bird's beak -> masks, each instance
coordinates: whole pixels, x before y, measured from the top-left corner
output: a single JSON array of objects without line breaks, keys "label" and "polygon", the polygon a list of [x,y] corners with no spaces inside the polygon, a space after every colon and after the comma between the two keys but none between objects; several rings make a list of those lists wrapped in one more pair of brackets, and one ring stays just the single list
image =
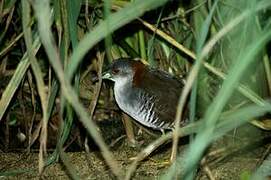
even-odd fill
[{"label": "bird's beak", "polygon": [[114,81],[114,80],[111,74],[107,71],[102,74],[102,79],[107,79],[113,81]]}]

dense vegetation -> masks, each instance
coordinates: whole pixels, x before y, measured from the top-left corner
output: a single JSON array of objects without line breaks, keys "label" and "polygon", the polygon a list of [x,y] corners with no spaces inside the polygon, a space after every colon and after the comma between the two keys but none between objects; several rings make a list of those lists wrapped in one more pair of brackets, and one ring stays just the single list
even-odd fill
[{"label": "dense vegetation", "polygon": [[[1,0],[0,5],[0,92],[1,96],[0,107],[0,153],[23,149],[29,152],[33,149],[39,149],[39,172],[42,173],[45,167],[55,162],[60,157],[71,177],[76,179],[76,174],[66,158],[64,151],[68,149],[70,140],[74,129],[79,137],[86,136],[84,129],[99,148],[104,159],[113,174],[121,180],[125,175],[128,180],[132,176],[137,166],[150,152],[143,154],[156,144],[156,148],[173,137],[176,146],[177,136],[190,136],[190,141],[182,156],[177,156],[176,161],[163,173],[162,178],[171,180],[176,174],[184,179],[194,179],[197,175],[197,169],[202,166],[206,173],[212,178],[205,161],[211,145],[230,134],[235,138],[234,133],[239,130],[249,134],[246,145],[259,141],[258,147],[266,148],[271,145],[261,139],[268,135],[271,128],[270,119],[271,105],[269,99],[271,92],[270,42],[271,36],[271,0],[193,0],[189,1],[145,0],[110,0],[84,0],[80,1],[58,0]],[[175,75],[186,79],[186,85],[181,95],[177,117],[181,117],[185,100],[189,98],[189,125],[162,136],[142,149],[127,171],[121,169],[98,126],[98,119],[109,117],[112,109],[100,112],[99,109],[108,109],[112,98],[112,90],[101,81],[101,74],[113,60],[120,57],[139,57],[151,66],[167,71]],[[243,179],[260,178],[269,174],[263,173],[261,165]],[[70,149],[83,151],[84,142]],[[270,147],[263,154],[263,160],[268,156]],[[270,170],[270,165],[263,167]],[[10,174],[3,171],[2,175]],[[53,150],[48,153],[48,147]],[[260,132],[260,136],[253,135]],[[98,77],[99,81],[92,80]],[[227,148],[224,152],[229,152]]]}]

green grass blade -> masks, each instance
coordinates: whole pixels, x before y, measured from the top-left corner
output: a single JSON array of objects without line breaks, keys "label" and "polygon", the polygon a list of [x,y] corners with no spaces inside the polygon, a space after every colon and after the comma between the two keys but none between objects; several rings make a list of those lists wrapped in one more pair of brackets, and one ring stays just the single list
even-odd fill
[{"label": "green grass blade", "polygon": [[[11,100],[14,95],[24,76],[30,64],[29,59],[27,56],[27,53],[25,53],[17,67],[9,83],[5,89],[2,95],[0,102],[0,120],[2,119],[5,112]],[[41,45],[40,41],[38,37],[36,37],[33,44],[34,54],[36,54]]]},{"label": "green grass blade", "polygon": [[[70,65],[68,71],[68,75],[69,79],[71,79],[74,73],[85,54],[97,43],[104,38],[110,33],[128,23],[134,19],[135,19],[147,11],[155,8],[163,4],[168,1],[166,0],[151,0],[145,1],[137,0],[133,2],[128,4],[127,6],[115,13],[114,13],[104,21],[103,21],[95,28],[90,32],[85,35],[84,39],[81,40],[77,47],[74,51],[71,57]],[[108,27],[109,29],[106,28]]]},{"label": "green grass blade", "polygon": [[208,109],[204,118],[205,123],[206,122],[205,126],[202,131],[196,137],[194,143],[190,147],[186,157],[188,157],[191,159],[185,159],[189,162],[186,168],[186,174],[193,168],[197,165],[204,151],[211,141],[209,137],[211,137],[214,132],[215,125],[225,105],[232,94],[242,75],[248,66],[254,61],[256,56],[262,49],[271,38],[271,31],[268,32],[263,32],[261,37],[259,37],[258,41],[253,44],[246,49],[242,55],[237,61],[233,68],[229,71],[229,75],[223,84],[221,89],[211,105]]}]

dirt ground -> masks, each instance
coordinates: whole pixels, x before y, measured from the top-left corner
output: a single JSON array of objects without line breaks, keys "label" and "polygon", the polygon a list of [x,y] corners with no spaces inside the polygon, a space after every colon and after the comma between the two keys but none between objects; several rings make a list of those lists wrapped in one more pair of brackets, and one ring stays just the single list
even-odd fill
[{"label": "dirt ground", "polygon": [[[243,178],[254,171],[265,150],[267,145],[260,146],[260,147],[250,142],[248,146],[243,149],[236,146],[217,156],[216,160],[211,158],[209,158],[207,165],[201,166],[197,175],[197,179],[203,180],[210,179],[207,175],[208,170],[214,178],[223,180]],[[69,179],[68,173],[62,163],[55,163],[46,168],[44,172],[41,176],[38,176],[38,153],[32,153],[28,154],[20,153],[2,153],[0,155],[0,180],[5,179]],[[80,178],[81,179],[115,179],[101,157],[99,151],[94,151],[89,153],[83,152],[69,152],[66,154],[75,171]],[[159,179],[160,176],[165,173],[169,167],[168,162],[170,155],[170,149],[171,145],[170,144],[163,147],[141,163],[134,174],[133,179]],[[130,158],[136,156],[140,149],[129,147],[125,140],[119,147],[112,151],[113,155],[121,166],[122,170],[125,172],[131,162]],[[225,144],[225,138],[219,141],[211,147],[210,152],[215,152],[221,144]],[[4,176],[4,173],[16,171],[20,171],[21,170],[30,170],[29,172],[25,172],[12,176]],[[180,149],[184,149],[188,145],[182,145]],[[221,159],[218,162],[217,159]]]}]

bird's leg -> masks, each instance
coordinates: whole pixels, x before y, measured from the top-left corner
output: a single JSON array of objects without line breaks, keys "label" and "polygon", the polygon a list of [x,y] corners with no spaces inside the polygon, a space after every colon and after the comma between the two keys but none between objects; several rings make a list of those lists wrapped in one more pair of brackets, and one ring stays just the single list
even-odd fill
[{"label": "bird's leg", "polygon": [[131,146],[135,147],[137,144],[137,140],[136,142],[133,128],[133,125],[129,116],[124,113],[123,112],[122,121],[124,125],[127,137],[128,140],[131,145]]},{"label": "bird's leg", "polygon": [[[164,163],[160,163],[163,164],[166,166],[169,165],[173,162],[172,159],[172,154],[171,152],[170,160],[166,160],[162,162]],[[166,133],[164,129],[160,129],[161,133],[161,136],[165,136],[166,134]]]}]

